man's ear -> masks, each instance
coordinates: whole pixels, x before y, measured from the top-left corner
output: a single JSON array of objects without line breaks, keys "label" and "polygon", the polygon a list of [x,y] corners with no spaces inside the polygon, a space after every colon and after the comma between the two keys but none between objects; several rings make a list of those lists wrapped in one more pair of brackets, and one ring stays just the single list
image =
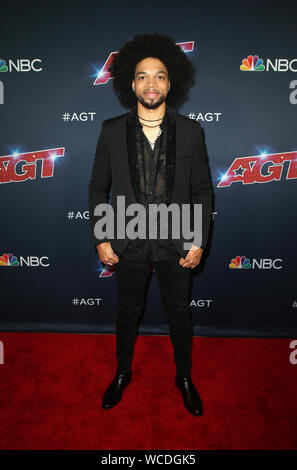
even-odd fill
[{"label": "man's ear", "polygon": [[135,88],[135,82],[133,79],[132,84],[132,90],[136,89]]}]

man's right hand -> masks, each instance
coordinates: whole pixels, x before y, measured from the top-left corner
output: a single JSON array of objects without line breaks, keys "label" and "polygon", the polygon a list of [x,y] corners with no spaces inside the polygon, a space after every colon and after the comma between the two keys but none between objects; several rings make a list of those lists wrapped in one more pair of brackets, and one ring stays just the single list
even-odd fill
[{"label": "man's right hand", "polygon": [[118,257],[113,250],[111,246],[110,242],[104,242],[96,246],[99,257],[101,262],[110,266],[111,266],[119,262],[119,258]]}]

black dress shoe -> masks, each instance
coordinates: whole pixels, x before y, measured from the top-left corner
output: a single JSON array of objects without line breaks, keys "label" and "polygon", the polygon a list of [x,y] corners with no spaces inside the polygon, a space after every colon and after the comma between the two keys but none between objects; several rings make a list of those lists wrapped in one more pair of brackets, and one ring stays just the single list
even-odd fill
[{"label": "black dress shoe", "polygon": [[115,377],[105,392],[102,403],[102,408],[109,409],[113,407],[118,404],[121,399],[123,391],[128,384],[129,384],[131,380],[132,374],[127,373],[117,373]]},{"label": "black dress shoe", "polygon": [[196,416],[202,415],[202,403],[199,395],[192,381],[190,376],[186,376],[184,377],[180,376],[176,376],[176,386],[181,390],[183,397],[185,406],[189,412]]}]

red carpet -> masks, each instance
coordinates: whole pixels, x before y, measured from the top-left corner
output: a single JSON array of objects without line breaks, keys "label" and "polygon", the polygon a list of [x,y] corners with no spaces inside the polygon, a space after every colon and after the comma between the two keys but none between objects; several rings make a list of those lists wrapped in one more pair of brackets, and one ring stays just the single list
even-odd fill
[{"label": "red carpet", "polygon": [[188,450],[297,449],[297,365],[290,364],[289,357],[291,352],[289,339],[225,338],[193,338],[193,356],[192,379],[200,394],[204,408],[204,415],[200,417],[192,416],[184,407],[181,394],[174,384],[175,368],[171,343],[168,336],[139,336],[135,345],[132,381],[124,391],[121,402],[111,410],[102,410],[101,403],[103,393],[114,376],[116,368],[114,335],[42,333],[0,333],[0,339],[4,346],[4,364],[0,365],[1,380],[0,385],[0,448],[24,450],[84,449],[101,450]]}]

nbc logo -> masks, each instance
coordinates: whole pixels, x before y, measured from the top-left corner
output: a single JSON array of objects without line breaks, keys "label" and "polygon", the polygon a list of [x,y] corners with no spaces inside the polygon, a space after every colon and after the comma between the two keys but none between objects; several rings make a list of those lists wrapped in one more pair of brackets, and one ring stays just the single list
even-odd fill
[{"label": "nbc logo", "polygon": [[46,256],[39,257],[35,256],[26,256],[28,257],[19,256],[19,261],[17,257],[10,253],[4,253],[0,258],[0,266],[8,266],[33,267],[37,267],[41,266],[44,267],[48,267],[49,265],[49,258]]},{"label": "nbc logo", "polygon": [[237,256],[237,257],[232,259],[230,265],[229,263],[229,268],[234,269],[250,269],[251,267],[250,260],[244,256]]},{"label": "nbc logo", "polygon": [[0,58],[0,72],[7,72],[8,70],[8,68],[6,64],[6,61]]},{"label": "nbc logo", "polygon": [[17,59],[13,60],[9,59],[5,60],[0,58],[0,72],[14,72],[12,71],[20,72],[39,72],[43,70],[40,66],[41,60],[42,59],[35,58],[31,60],[32,59]]},{"label": "nbc logo", "polygon": [[19,262],[17,259],[17,257],[10,253],[11,254],[8,254],[4,253],[3,256],[0,257],[0,265],[3,266],[19,266]]},{"label": "nbc logo", "polygon": [[289,71],[293,72],[297,72],[297,58],[290,60],[286,58],[266,59],[266,64],[264,65],[263,59],[260,59],[258,55],[248,55],[248,57],[244,58],[240,67],[240,71],[264,71],[268,72],[271,70],[275,72],[285,72]]},{"label": "nbc logo", "polygon": [[282,269],[282,265],[277,265],[277,263],[279,263],[283,260],[279,259],[254,259],[254,257],[251,261],[250,259],[244,256],[235,256],[237,257],[233,258],[229,264],[229,268],[232,269],[256,269],[254,268],[263,269]]},{"label": "nbc logo", "polygon": [[240,70],[245,71],[261,71],[265,70],[265,66],[263,64],[263,59],[260,59],[259,56],[255,55],[256,56],[249,55],[248,57],[242,60],[242,64],[240,66]]}]

